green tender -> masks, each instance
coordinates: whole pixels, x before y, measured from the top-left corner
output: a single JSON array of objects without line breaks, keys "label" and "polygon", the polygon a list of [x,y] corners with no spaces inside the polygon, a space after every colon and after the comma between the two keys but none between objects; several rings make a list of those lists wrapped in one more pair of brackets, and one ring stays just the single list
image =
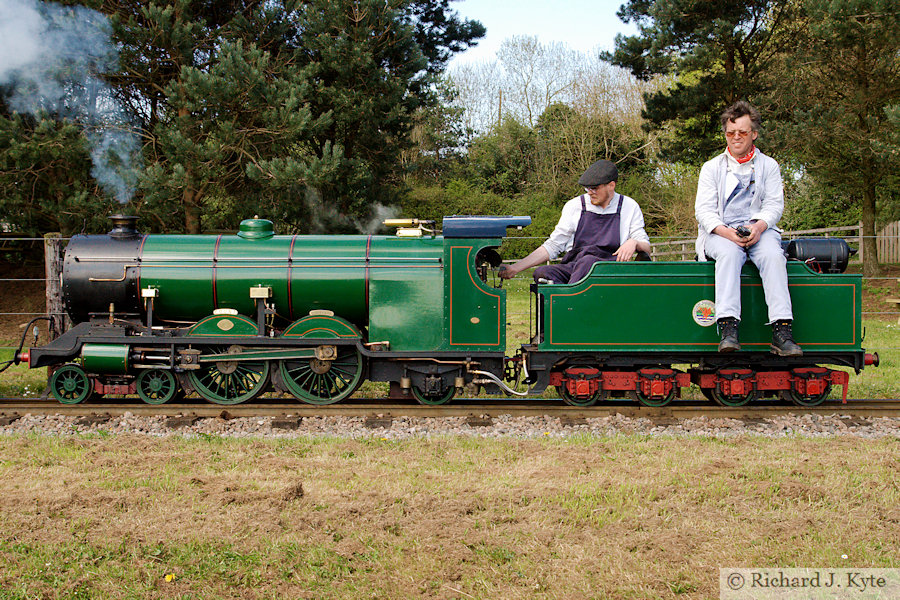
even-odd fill
[{"label": "green tender", "polygon": [[[544,337],[538,348],[545,351],[650,352],[656,351],[715,352],[719,339],[714,312],[708,311],[714,300],[714,262],[647,262],[597,263],[587,278],[575,284],[538,286],[543,309]],[[789,262],[788,269],[794,316],[794,337],[805,351],[861,352],[861,274],[817,274],[800,262]],[[772,334],[761,282],[756,268],[748,263],[742,271],[742,320],[740,330],[742,351],[768,351]]]}]

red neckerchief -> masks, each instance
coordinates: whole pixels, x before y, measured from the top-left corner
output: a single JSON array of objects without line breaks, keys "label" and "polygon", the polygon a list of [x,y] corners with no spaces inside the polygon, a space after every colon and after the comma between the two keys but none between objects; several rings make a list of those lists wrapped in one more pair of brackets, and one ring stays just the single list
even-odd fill
[{"label": "red neckerchief", "polygon": [[752,160],[755,154],[756,149],[754,144],[748,154],[741,158],[734,157],[729,148],[725,147],[730,156],[736,160],[739,164],[743,164]]}]

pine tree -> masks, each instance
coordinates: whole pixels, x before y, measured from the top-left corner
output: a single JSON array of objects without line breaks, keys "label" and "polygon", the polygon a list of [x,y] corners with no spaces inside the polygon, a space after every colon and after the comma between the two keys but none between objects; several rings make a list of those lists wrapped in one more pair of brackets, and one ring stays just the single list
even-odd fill
[{"label": "pine tree", "polygon": [[717,2],[702,0],[630,0],[617,13],[623,21],[636,23],[640,32],[635,36],[617,36],[615,52],[602,54],[602,58],[629,70],[639,78],[647,79],[660,75],[675,76],[674,84],[667,89],[646,95],[644,116],[655,129],[672,129],[671,139],[662,148],[664,157],[699,164],[711,157],[722,145],[718,116],[727,106],[740,99],[755,101],[763,89],[764,80],[761,76],[778,53],[790,43],[790,31],[798,24],[794,16],[795,3],[790,0],[724,0]]},{"label": "pine tree", "polygon": [[871,275],[878,273],[877,248],[874,237],[880,209],[892,209],[896,215],[898,200],[897,188],[900,154],[896,151],[897,133],[896,108],[900,103],[900,14],[895,0],[804,0],[805,34],[793,37],[794,48],[771,73],[772,87],[768,100],[786,119],[769,124],[785,153],[791,153],[807,173],[836,193],[851,199],[859,205],[864,229],[864,273]]},{"label": "pine tree", "polygon": [[375,202],[394,203],[401,173],[400,152],[408,146],[413,113],[421,105],[436,102],[430,91],[431,73],[440,71],[451,53],[469,45],[484,32],[479,24],[460,20],[447,10],[447,1],[286,0],[282,3],[239,2],[199,4],[182,0],[162,5],[116,7],[117,25],[133,67],[121,82],[133,108],[143,116],[152,154],[142,185],[145,195],[143,206],[158,214],[183,213],[185,231],[199,232],[202,214],[207,226],[233,226],[238,218],[253,212],[264,213],[286,223],[293,230],[304,232],[330,218],[329,227],[353,228]]},{"label": "pine tree", "polygon": [[7,113],[0,118],[0,219],[4,225],[23,235],[38,235],[55,230],[67,235],[86,231],[102,230],[106,225],[104,216],[118,207],[118,203],[102,194],[90,177],[91,163],[86,140],[81,127],[70,120],[60,120],[45,113],[34,116]]}]

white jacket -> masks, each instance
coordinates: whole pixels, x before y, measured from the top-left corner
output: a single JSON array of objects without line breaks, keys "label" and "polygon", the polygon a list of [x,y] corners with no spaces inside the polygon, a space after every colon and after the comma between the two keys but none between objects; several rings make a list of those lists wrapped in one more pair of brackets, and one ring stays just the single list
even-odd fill
[{"label": "white jacket", "polygon": [[695,215],[698,222],[698,237],[696,243],[696,250],[699,260],[706,261],[705,243],[711,233],[717,226],[725,224],[723,219],[725,202],[738,184],[738,179],[733,173],[748,173],[753,169],[757,191],[751,203],[751,220],[763,220],[771,230],[781,231],[776,226],[782,215],[784,208],[783,184],[779,164],[773,159],[765,155],[757,148],[753,160],[741,165],[726,151],[705,163],[701,168],[695,204]]}]

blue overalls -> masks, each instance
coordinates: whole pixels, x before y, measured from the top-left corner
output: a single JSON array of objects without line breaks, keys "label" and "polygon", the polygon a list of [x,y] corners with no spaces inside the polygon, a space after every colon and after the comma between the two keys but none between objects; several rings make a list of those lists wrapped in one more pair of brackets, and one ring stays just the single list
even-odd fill
[{"label": "blue overalls", "polygon": [[622,194],[615,194],[613,200],[619,201],[616,212],[612,214],[598,214],[586,210],[586,195],[581,196],[582,211],[574,236],[573,247],[558,265],[546,265],[538,267],[534,273],[535,280],[544,279],[557,283],[577,282],[586,276],[597,261],[615,261],[616,257],[612,254],[620,247],[620,228],[623,199]]}]

